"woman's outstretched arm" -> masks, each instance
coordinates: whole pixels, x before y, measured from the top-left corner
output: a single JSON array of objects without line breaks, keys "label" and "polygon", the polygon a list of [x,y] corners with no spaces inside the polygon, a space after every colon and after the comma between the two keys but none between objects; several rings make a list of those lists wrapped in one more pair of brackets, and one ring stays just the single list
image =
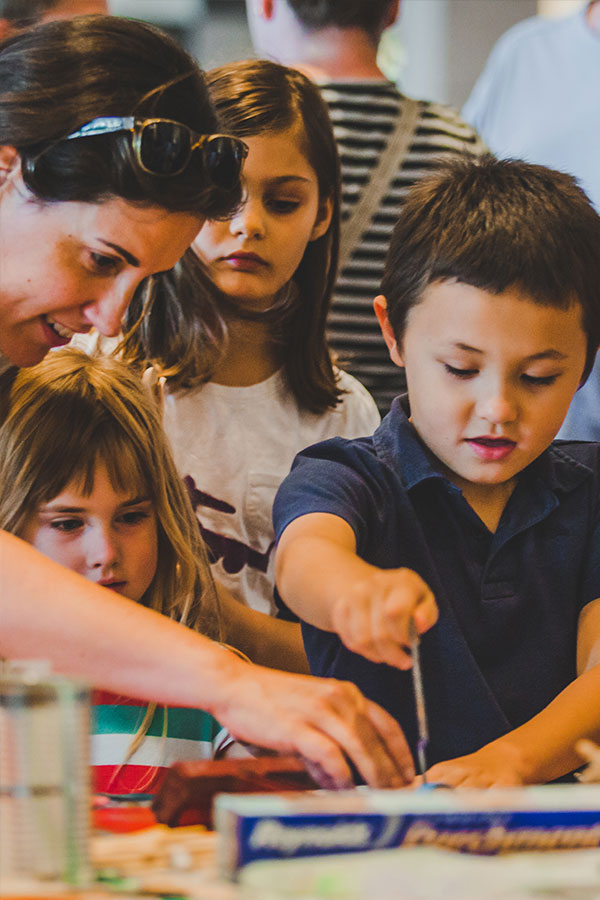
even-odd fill
[{"label": "woman's outstretched arm", "polygon": [[13,535],[0,531],[0,654],[9,658],[48,659],[56,671],[85,680],[98,687],[170,705],[197,707],[211,712],[238,739],[283,752],[298,754],[317,766],[335,786],[350,784],[350,760],[371,786],[399,786],[413,778],[413,765],[406,741],[397,723],[381,708],[364,698],[355,686],[347,683],[279,672],[244,663],[222,647],[155,612],[142,607],[59,566]]}]

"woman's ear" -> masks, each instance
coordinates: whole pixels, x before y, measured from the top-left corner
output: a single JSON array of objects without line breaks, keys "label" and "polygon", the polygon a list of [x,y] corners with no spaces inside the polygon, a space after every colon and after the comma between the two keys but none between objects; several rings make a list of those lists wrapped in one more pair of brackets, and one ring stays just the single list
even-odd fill
[{"label": "woman's ear", "polygon": [[374,310],[378,320],[391,359],[394,364],[400,367],[404,367],[404,362],[387,313],[387,301],[386,297],[382,295],[378,295],[373,302]]},{"label": "woman's ear", "polygon": [[315,223],[311,232],[309,240],[312,242],[318,239],[324,235],[330,227],[333,211],[333,198],[330,196],[320,202]]},{"label": "woman's ear", "polygon": [[4,184],[8,179],[11,173],[16,171],[20,171],[20,156],[16,148],[10,145],[0,145],[0,186]]}]

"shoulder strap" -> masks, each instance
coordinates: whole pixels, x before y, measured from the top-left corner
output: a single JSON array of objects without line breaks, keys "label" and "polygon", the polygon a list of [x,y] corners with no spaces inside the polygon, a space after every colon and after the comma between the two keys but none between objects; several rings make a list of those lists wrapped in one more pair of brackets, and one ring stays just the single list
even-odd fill
[{"label": "shoulder strap", "polygon": [[349,218],[342,222],[338,271],[341,272],[355,249],[363,233],[368,227],[384,196],[406,157],[415,132],[420,112],[420,102],[404,97],[402,103],[401,112],[393,130],[375,168],[372,172],[369,180],[362,190],[359,198]]}]

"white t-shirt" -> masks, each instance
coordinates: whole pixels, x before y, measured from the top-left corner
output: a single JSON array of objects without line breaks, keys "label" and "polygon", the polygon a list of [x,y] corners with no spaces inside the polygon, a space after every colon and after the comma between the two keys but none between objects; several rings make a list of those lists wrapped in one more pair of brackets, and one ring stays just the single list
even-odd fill
[{"label": "white t-shirt", "polygon": [[371,396],[358,381],[346,373],[340,375],[340,387],[348,392],[335,409],[318,415],[301,411],[286,385],[283,373],[277,372],[265,381],[248,387],[233,387],[210,383],[196,389],[165,395],[164,424],[172,445],[178,470],[186,479],[195,509],[211,554],[217,560],[211,565],[215,578],[231,590],[239,600],[260,611],[273,613],[274,561],[274,536],[271,513],[274,497],[296,454],[307,446],[334,436],[353,438],[371,434],[379,424],[379,414]]},{"label": "white t-shirt", "polygon": [[[575,15],[560,19],[530,18],[511,28],[497,43],[462,112],[465,119],[474,125],[490,149],[499,157],[516,157],[574,174],[600,213],[600,38],[585,22],[585,8]],[[600,354],[588,381],[575,395],[558,437],[573,440],[600,440]]]}]

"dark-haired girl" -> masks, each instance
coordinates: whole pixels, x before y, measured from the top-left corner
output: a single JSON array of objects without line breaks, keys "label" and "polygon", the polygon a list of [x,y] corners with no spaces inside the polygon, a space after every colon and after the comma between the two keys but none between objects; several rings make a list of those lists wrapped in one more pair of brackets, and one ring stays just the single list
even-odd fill
[{"label": "dark-haired girl", "polygon": [[[208,87],[223,129],[249,146],[242,176],[243,200],[229,218],[207,220],[193,244],[195,255],[174,273],[168,302],[159,298],[143,326],[126,343],[126,352],[135,359],[151,359],[159,372],[166,375],[165,427],[173,445],[177,466],[187,482],[205,540],[212,552],[214,576],[242,602],[264,612],[274,613],[271,508],[278,486],[288,472],[295,454],[312,443],[335,436],[350,438],[372,433],[380,421],[373,399],[353,377],[334,368],[325,337],[325,322],[335,275],[339,236],[339,163],[327,109],[316,86],[300,72],[262,59],[226,65],[207,74]],[[201,272],[207,272],[217,291],[206,290]]]}]

